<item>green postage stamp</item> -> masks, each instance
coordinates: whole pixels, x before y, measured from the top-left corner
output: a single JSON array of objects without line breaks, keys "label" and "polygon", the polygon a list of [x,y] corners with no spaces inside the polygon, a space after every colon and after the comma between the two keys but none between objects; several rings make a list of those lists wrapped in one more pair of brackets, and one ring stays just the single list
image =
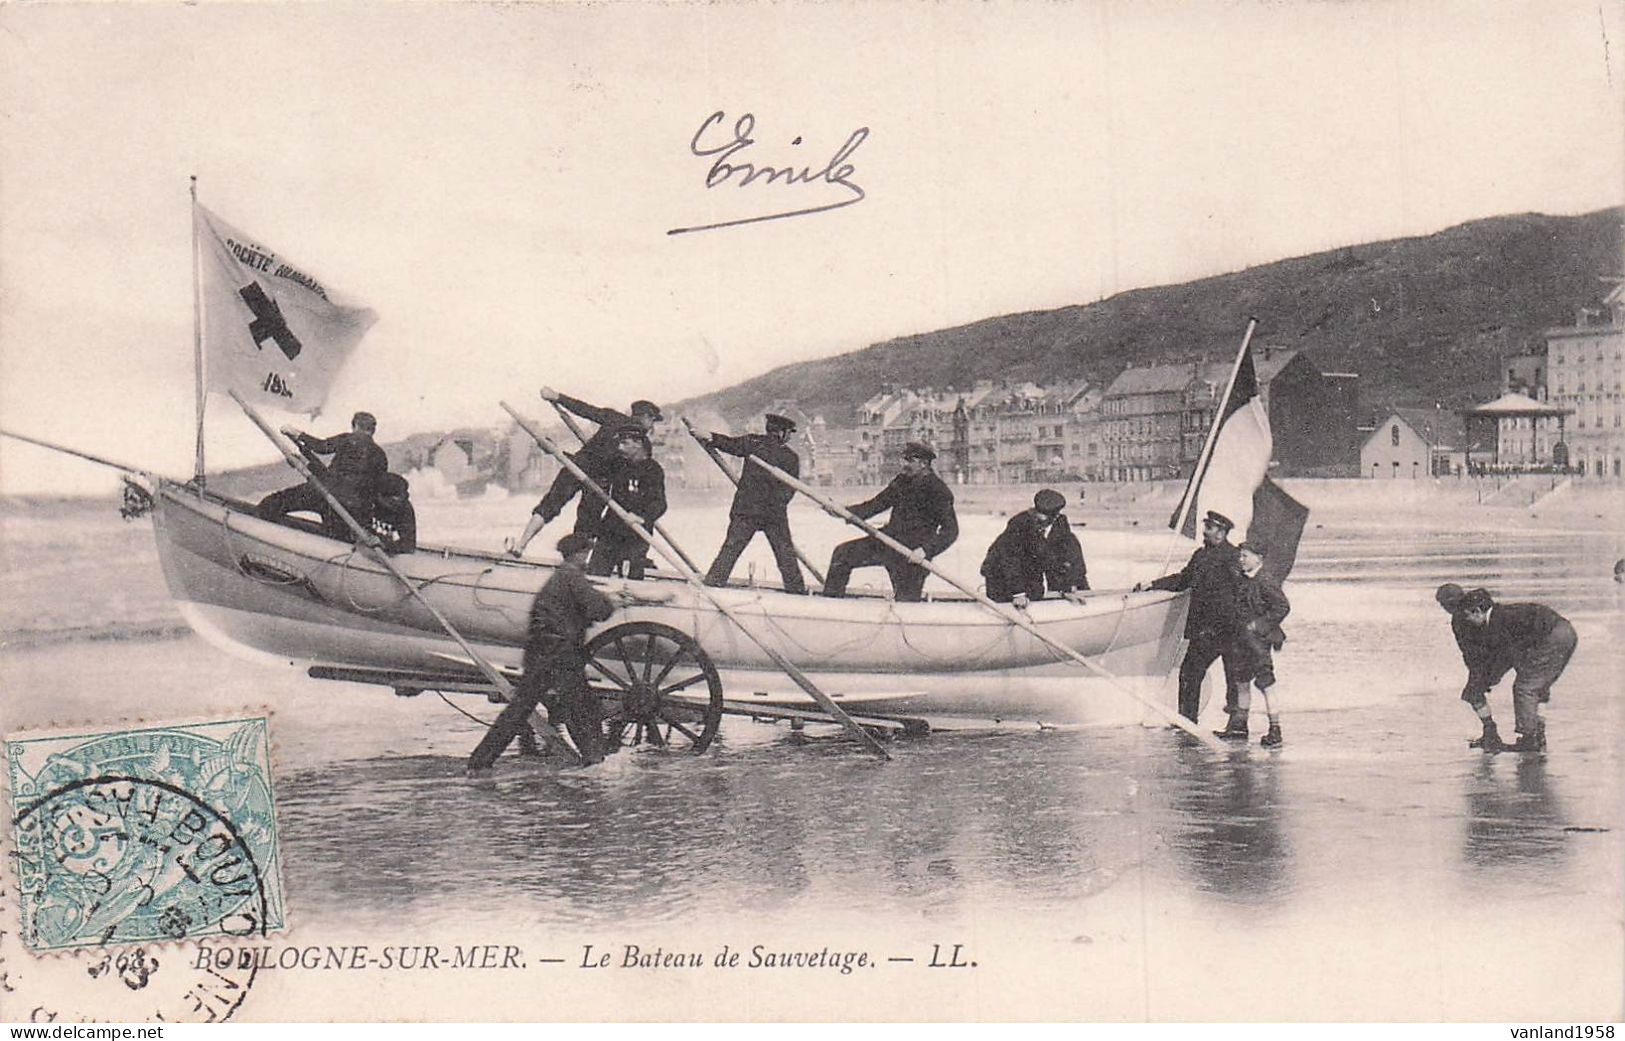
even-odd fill
[{"label": "green postage stamp", "polygon": [[283,927],[285,915],[266,718],[258,718],[20,737],[5,742],[22,942],[35,952],[220,936],[259,936]]}]

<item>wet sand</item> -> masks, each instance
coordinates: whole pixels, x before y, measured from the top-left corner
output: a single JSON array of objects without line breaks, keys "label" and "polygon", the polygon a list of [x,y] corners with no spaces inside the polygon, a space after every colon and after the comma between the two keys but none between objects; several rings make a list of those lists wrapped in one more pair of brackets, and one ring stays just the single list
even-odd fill
[{"label": "wet sand", "polygon": [[[784,728],[729,717],[714,751],[697,758],[632,753],[590,770],[557,771],[506,758],[489,785],[462,781],[461,762],[480,730],[432,694],[413,699],[235,661],[191,635],[153,637],[166,601],[156,571],[132,556],[111,579],[43,552],[32,565],[61,572],[28,588],[35,627],[0,654],[5,729],[128,719],[184,719],[264,706],[272,710],[279,820],[294,943],[510,943],[576,964],[586,943],[622,958],[625,944],[712,953],[721,945],[866,950],[880,967],[855,970],[619,971],[592,977],[593,1002],[576,1008],[555,1003],[579,980],[535,969],[533,1016],[653,1018],[1489,1019],[1586,1021],[1620,1016],[1625,875],[1621,755],[1625,614],[1605,570],[1620,547],[1614,535],[1534,532],[1468,534],[1421,528],[1311,531],[1289,589],[1295,608],[1278,666],[1287,700],[1285,749],[1215,755],[1166,730],[1138,727],[939,735],[894,745],[892,764],[872,762],[827,729],[795,745]],[[1457,697],[1463,670],[1430,589],[1445,578],[1487,583],[1512,598],[1548,601],[1576,622],[1582,644],[1549,705],[1550,753],[1486,757],[1465,747],[1477,726]],[[1161,536],[1086,529],[1092,572],[1130,580],[1160,566]],[[403,973],[369,975],[367,1004],[398,1018],[446,1015],[446,992]],[[266,977],[268,993],[295,994],[310,1019],[345,1015],[343,1002],[307,976]],[[477,1020],[482,1003],[513,996],[511,980],[459,977],[456,1008]],[[38,635],[91,618],[118,639]],[[956,943],[977,968],[926,968]],[[968,521],[966,541],[981,546],[999,518]],[[455,704],[486,719],[495,708],[465,696]],[[68,551],[111,535],[94,525]],[[1505,683],[1491,704],[1511,723]]]}]

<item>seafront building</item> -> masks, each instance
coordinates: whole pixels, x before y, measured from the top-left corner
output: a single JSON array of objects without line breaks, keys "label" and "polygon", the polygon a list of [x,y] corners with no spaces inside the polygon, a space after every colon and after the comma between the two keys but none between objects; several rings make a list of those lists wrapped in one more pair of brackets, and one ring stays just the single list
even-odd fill
[{"label": "seafront building", "polygon": [[1461,413],[1441,408],[1432,409],[1395,408],[1365,437],[1360,449],[1360,474],[1373,479],[1420,479],[1426,477],[1460,475],[1466,471],[1471,450],[1466,440],[1465,428]]},{"label": "seafront building", "polygon": [[1625,353],[1625,282],[1616,279],[1600,308],[1580,310],[1574,325],[1545,330],[1547,403],[1573,410],[1566,431],[1568,465],[1578,476],[1620,478],[1625,467],[1625,426],[1621,426],[1625,400],[1622,396],[1622,357]]}]

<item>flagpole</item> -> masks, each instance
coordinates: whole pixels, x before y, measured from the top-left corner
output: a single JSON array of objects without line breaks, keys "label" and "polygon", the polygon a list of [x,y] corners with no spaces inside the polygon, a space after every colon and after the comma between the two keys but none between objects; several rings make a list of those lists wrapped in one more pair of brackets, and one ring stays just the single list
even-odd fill
[{"label": "flagpole", "polygon": [[206,396],[204,385],[200,306],[199,243],[197,213],[197,176],[192,174],[190,178],[194,328],[194,366],[196,410],[195,431],[195,462],[194,481],[200,489],[205,483],[205,453],[204,420]]},{"label": "flagpole", "polygon": [[1237,354],[1223,393],[1217,402],[1213,421],[1209,427],[1203,447],[1184,492],[1173,529],[1176,533],[1182,530],[1191,510],[1195,508],[1195,491],[1207,466],[1223,416],[1223,409],[1228,404],[1241,363],[1247,352],[1258,321],[1255,317],[1249,319],[1241,346]]}]

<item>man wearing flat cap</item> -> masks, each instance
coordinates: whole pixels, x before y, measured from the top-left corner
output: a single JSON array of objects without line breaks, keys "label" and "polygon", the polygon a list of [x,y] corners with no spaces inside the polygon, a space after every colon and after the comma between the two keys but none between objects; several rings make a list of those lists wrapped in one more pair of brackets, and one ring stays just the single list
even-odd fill
[{"label": "man wearing flat cap", "polygon": [[[283,434],[293,440],[317,477],[338,502],[365,528],[370,522],[379,484],[388,471],[387,455],[374,441],[377,428],[376,418],[369,412],[356,412],[352,418],[351,431],[328,438],[316,438],[287,426],[280,429]],[[353,534],[315,486],[308,483],[277,492],[262,500],[256,508],[259,518],[280,522],[293,511],[317,512],[322,517],[325,534],[348,541]],[[317,456],[332,455],[331,463],[323,464]]]},{"label": "man wearing flat cap", "polygon": [[[560,393],[549,387],[542,387],[541,396],[580,417],[598,424],[597,431],[570,457],[595,482],[603,486],[622,458],[618,448],[624,434],[647,435],[663,417],[657,405],[645,400],[633,401],[628,415],[606,407],[599,407]],[[583,484],[566,468],[561,468],[548,490],[534,508],[522,534],[506,547],[511,556],[518,557],[543,526],[558,516],[573,497],[583,490]],[[604,503],[588,491],[578,504],[574,532],[589,533],[604,511]]]},{"label": "man wearing flat cap", "polygon": [[1063,512],[1067,501],[1058,491],[1045,488],[1035,495],[1033,508],[1015,514],[991,545],[981,566],[989,599],[1025,607],[1030,600],[1042,599],[1047,593],[1065,593],[1088,589],[1087,572],[1080,544]]},{"label": "man wearing flat cap", "polygon": [[831,555],[824,596],[843,597],[852,571],[858,567],[885,566],[891,579],[896,601],[919,601],[928,572],[923,563],[944,551],[957,539],[958,529],[953,494],[931,466],[936,453],[924,443],[910,442],[903,450],[904,469],[878,496],[846,509],[865,520],[890,509],[888,521],[880,530],[912,551],[905,557],[870,536],[838,544]]},{"label": "man wearing flat cap", "polygon": [[1238,687],[1230,678],[1241,674],[1237,648],[1240,623],[1236,607],[1238,565],[1238,549],[1227,541],[1234,523],[1227,517],[1215,511],[1206,512],[1202,526],[1202,542],[1181,571],[1150,582],[1150,590],[1189,591],[1190,597],[1184,636],[1189,642],[1179,673],[1179,712],[1194,723],[1200,711],[1200,685],[1216,658],[1224,661],[1227,687],[1226,710],[1235,713]]},{"label": "man wearing flat cap", "polygon": [[1506,746],[1500,735],[1483,691],[1492,685],[1482,682],[1489,674],[1503,675],[1510,663],[1503,654],[1486,641],[1483,627],[1473,625],[1468,622],[1462,609],[1462,603],[1468,592],[1456,583],[1443,583],[1435,592],[1436,603],[1451,617],[1452,633],[1468,671],[1468,678],[1461,696],[1478,717],[1483,727],[1481,736],[1470,741],[1469,746],[1491,752],[1503,751]]},{"label": "man wearing flat cap", "polygon": [[616,605],[589,581],[584,570],[594,544],[589,536],[571,532],[557,543],[562,561],[535,597],[530,608],[522,676],[513,689],[512,697],[472,753],[467,764],[469,775],[485,774],[515,737],[530,730],[529,717],[538,705],[546,705],[550,722],[565,724],[583,761],[590,764],[603,759],[601,706],[586,680],[585,630],[611,616]]},{"label": "man wearing flat cap", "polygon": [[[1539,707],[1550,699],[1550,689],[1563,672],[1577,647],[1577,634],[1569,621],[1547,606],[1535,603],[1498,603],[1487,590],[1480,588],[1463,593],[1454,611],[1478,636],[1485,653],[1477,668],[1471,667],[1463,697],[1485,723],[1485,734],[1475,745],[1487,751],[1543,752],[1546,748],[1546,733]],[[1509,670],[1514,671],[1513,700],[1518,741],[1511,745],[1500,745],[1487,705],[1487,695]]]},{"label": "man wearing flat cap", "polygon": [[766,415],[766,433],[734,437],[713,432],[702,441],[708,448],[746,459],[730,509],[729,524],[724,541],[704,579],[709,586],[726,586],[735,564],[756,533],[764,534],[772,551],[786,592],[801,594],[807,591],[794,550],[786,511],[794,493],[793,489],[749,460],[754,457],[794,477],[799,477],[799,457],[788,443],[797,425],[787,417],[770,413]]}]

